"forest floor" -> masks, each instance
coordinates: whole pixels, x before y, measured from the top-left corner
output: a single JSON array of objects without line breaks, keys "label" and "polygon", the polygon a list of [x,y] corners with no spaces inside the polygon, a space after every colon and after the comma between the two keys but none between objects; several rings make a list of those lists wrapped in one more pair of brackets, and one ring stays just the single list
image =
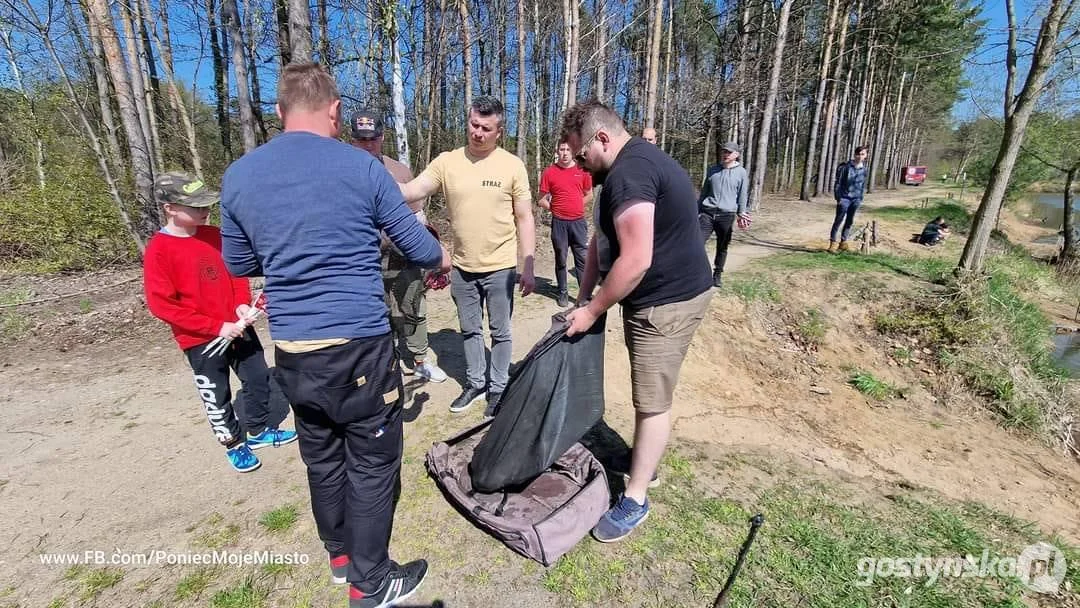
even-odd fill
[{"label": "forest floor", "polygon": [[[856,225],[876,218],[881,240],[873,256],[823,254],[833,213],[832,201],[768,197],[750,232],[737,234],[728,259],[728,274],[692,344],[676,391],[672,443],[661,469],[650,520],[624,542],[605,546],[587,538],[549,569],[520,557],[465,520],[446,502],[422,466],[429,446],[481,421],[482,407],[455,415],[446,410],[464,378],[461,341],[448,289],[430,294],[428,310],[432,350],[452,380],[441,384],[409,384],[402,492],[390,552],[399,561],[427,557],[431,574],[409,606],[485,607],[592,606],[709,606],[730,571],[751,515],[761,512],[766,520],[732,594],[732,606],[1080,606],[1080,464],[1050,438],[1005,426],[977,398],[922,359],[922,346],[877,333],[874,318],[889,307],[936,288],[927,277],[880,260],[958,259],[962,235],[932,250],[907,242],[951,190],[924,185],[869,195]],[[191,373],[166,328],[145,312],[138,267],[91,274],[0,279],[0,396],[7,414],[0,438],[0,607],[126,606],[317,607],[346,605],[344,588],[332,585],[310,513],[305,471],[295,445],[259,451],[264,466],[254,474],[234,474],[213,439],[191,386]],[[907,578],[871,559],[892,557],[985,555],[1010,558],[1035,541],[1050,541],[1069,559],[1068,574],[1055,593],[1037,593],[1009,576]],[[105,559],[155,550],[174,555],[213,551],[302,554],[307,564],[232,565],[60,564],[45,561],[100,550]],[[617,309],[607,323],[605,423],[628,442],[633,437],[629,368]],[[537,245],[541,292],[517,301],[513,323],[515,359],[521,358],[549,327],[555,303],[546,228]],[[1006,213],[1002,227],[1013,242],[1027,244],[1051,231]],[[1062,297],[1038,302],[1052,323],[1071,327],[1074,303]],[[860,393],[852,377],[862,371],[887,389]],[[27,302],[65,294],[77,295],[33,304]]]}]

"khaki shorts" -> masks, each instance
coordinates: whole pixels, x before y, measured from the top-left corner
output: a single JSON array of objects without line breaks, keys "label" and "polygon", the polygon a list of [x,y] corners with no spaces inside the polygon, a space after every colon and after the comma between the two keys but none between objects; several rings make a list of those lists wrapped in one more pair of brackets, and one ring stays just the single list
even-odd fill
[{"label": "khaki shorts", "polygon": [[648,414],[664,413],[670,409],[680,370],[692,338],[707,310],[712,296],[711,289],[689,300],[634,310],[624,309],[624,333],[630,359],[633,406],[637,412]]}]

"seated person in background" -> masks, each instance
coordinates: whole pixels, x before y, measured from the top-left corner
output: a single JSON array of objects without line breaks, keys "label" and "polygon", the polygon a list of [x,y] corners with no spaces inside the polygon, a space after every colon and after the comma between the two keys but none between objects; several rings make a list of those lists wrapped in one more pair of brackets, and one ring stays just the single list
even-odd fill
[{"label": "seated person in background", "polygon": [[939,216],[927,224],[918,238],[918,243],[929,246],[934,246],[946,239],[951,233],[949,226],[945,221],[943,217]]}]

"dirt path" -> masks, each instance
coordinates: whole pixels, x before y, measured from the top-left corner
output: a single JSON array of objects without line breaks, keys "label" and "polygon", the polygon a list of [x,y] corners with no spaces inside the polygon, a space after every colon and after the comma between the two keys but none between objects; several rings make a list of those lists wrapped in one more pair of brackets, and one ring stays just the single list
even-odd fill
[{"label": "dirt path", "polygon": [[[101,328],[122,311],[130,319],[131,337],[117,336],[91,344],[69,344],[46,336],[0,348],[0,399],[6,410],[0,441],[0,606],[43,606],[60,593],[65,567],[41,564],[40,554],[159,550],[175,552],[216,546],[300,551],[313,560],[275,596],[272,605],[299,606],[305,597],[341,603],[341,595],[326,584],[321,549],[310,517],[304,468],[295,446],[260,452],[264,467],[250,476],[233,474],[215,444],[192,392],[190,372],[165,329],[145,318],[135,282],[121,294],[100,294]],[[688,357],[676,398],[675,441],[707,445],[713,454],[747,453],[794,463],[817,473],[880,489],[902,484],[930,488],[957,500],[977,500],[1059,532],[1074,543],[1080,538],[1080,469],[1053,451],[1000,429],[984,416],[943,409],[924,391],[893,407],[872,406],[844,384],[843,365],[858,361],[866,367],[889,369],[883,353],[839,338],[821,350],[816,361],[778,347],[764,328],[769,326],[729,294],[718,295]],[[460,522],[446,530],[430,523],[455,516],[422,472],[422,456],[431,443],[479,421],[480,411],[453,416],[446,409],[465,377],[456,317],[448,291],[428,300],[432,348],[452,379],[444,384],[412,387],[406,435],[405,493],[394,536],[394,553],[409,560],[421,549],[434,552],[432,577],[420,600],[444,599],[449,606],[556,606],[556,598],[537,583],[537,573],[496,547],[484,534]],[[737,234],[727,261],[729,270],[743,269],[750,260],[783,250],[825,247],[832,218],[831,201],[808,203],[780,197],[768,200],[749,234]],[[102,606],[144,606],[157,599],[164,605],[205,605],[206,600],[177,600],[172,589],[191,569],[133,567],[97,601]],[[608,325],[606,393],[609,425],[630,438],[631,416],[628,367],[617,311]],[[545,331],[556,308],[553,299],[539,295],[519,300],[514,317],[514,354],[519,359]],[[299,519],[286,536],[267,531],[257,522],[261,514],[282,504],[298,507]],[[835,315],[849,314],[857,324],[861,310],[845,310],[826,292],[807,284],[804,296]],[[502,580],[493,585],[470,585],[469,573],[479,562],[500,565]],[[869,196],[868,208],[928,195],[929,188]],[[552,276],[546,238],[540,238],[539,274]],[[809,392],[811,383],[832,392],[828,396]]]}]

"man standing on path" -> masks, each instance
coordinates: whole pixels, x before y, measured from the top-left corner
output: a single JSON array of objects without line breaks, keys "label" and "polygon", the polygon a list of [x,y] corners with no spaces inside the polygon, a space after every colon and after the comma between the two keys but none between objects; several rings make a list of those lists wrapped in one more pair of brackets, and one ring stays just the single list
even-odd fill
[{"label": "man standing on path", "polygon": [[605,234],[610,242],[612,264],[597,293],[591,294],[599,276],[596,238],[591,241],[578,306],[568,314],[568,336],[585,331],[614,304],[621,303],[625,338],[629,353],[635,426],[629,479],[624,493],[593,529],[594,538],[606,543],[622,539],[649,516],[647,491],[666,447],[670,432],[672,399],[679,372],[691,340],[707,310],[712,295],[709,263],[699,240],[691,237],[698,225],[693,185],[687,172],[670,156],[642,139],[629,136],[620,117],[608,107],[595,101],[575,105],[564,114],[561,137],[576,151],[575,160],[604,184],[598,201],[600,220],[596,232]]},{"label": "man standing on path", "polygon": [[[868,156],[867,148],[861,145],[855,149],[853,158],[839,166],[836,171],[834,186],[834,197],[837,203],[835,219],[832,226],[830,236],[829,252],[849,250],[848,241],[856,212],[862,203],[867,173],[865,162]],[[837,248],[838,235],[841,240]]]},{"label": "man standing on path", "polygon": [[[392,326],[398,346],[404,375],[415,375],[433,382],[444,382],[447,378],[446,372],[428,360],[428,331],[422,269],[409,263],[400,250],[384,238],[382,243],[383,253],[383,277],[386,300]],[[412,172],[406,165],[383,154],[383,122],[380,114],[369,110],[362,110],[354,115],[350,123],[352,144],[370,153],[383,164],[397,183],[407,183],[413,179]],[[422,208],[422,201],[409,205],[419,222],[426,225],[427,221]]]},{"label": "man standing on path", "polygon": [[[416,201],[441,191],[450,217],[454,248],[451,293],[457,308],[466,359],[467,385],[450,406],[451,412],[461,412],[487,396],[486,415],[494,415],[507,381],[512,353],[511,322],[515,284],[519,285],[523,296],[530,294],[535,288],[534,270],[535,230],[528,173],[522,160],[497,145],[505,127],[503,106],[495,97],[482,96],[474,98],[468,113],[466,146],[441,154],[416,178],[400,187],[406,201]],[[485,303],[491,337],[490,367],[486,362],[482,322]],[[522,269],[519,277],[516,271],[520,263]]]},{"label": "man standing on path", "polygon": [[571,250],[574,260],[573,276],[580,286],[588,245],[588,222],[585,218],[585,209],[592,201],[592,179],[590,174],[577,166],[573,159],[569,145],[563,142],[558,145],[556,162],[546,168],[542,174],[539,189],[541,197],[538,203],[539,207],[552,211],[551,238],[555,256],[555,270],[558,293],[557,306],[565,308],[569,303],[567,281],[567,247]]},{"label": "man standing on path", "polygon": [[270,331],[276,342],[276,376],[293,407],[301,455],[306,466],[313,513],[321,540],[329,553],[332,581],[349,584],[349,608],[385,607],[412,594],[427,575],[427,563],[423,559],[400,565],[390,560],[388,550],[403,449],[402,384],[385,307],[380,270],[380,230],[415,264],[450,271],[449,255],[408,209],[391,175],[370,155],[338,140],[342,124],[340,97],[333,79],[319,63],[294,63],[283,68],[278,81],[277,110],[284,132],[230,164],[224,175],[222,197],[222,253],[229,271],[237,276],[264,276]]},{"label": "man standing on path", "polygon": [[727,251],[731,240],[733,224],[737,221],[740,228],[745,229],[749,227],[750,219],[746,206],[749,189],[749,182],[747,172],[739,162],[740,148],[735,142],[727,142],[721,149],[721,163],[709,168],[698,202],[699,224],[703,240],[707,242],[709,235],[715,232],[717,240],[712,279],[713,285],[718,288],[722,287],[722,275],[726,261]]}]

